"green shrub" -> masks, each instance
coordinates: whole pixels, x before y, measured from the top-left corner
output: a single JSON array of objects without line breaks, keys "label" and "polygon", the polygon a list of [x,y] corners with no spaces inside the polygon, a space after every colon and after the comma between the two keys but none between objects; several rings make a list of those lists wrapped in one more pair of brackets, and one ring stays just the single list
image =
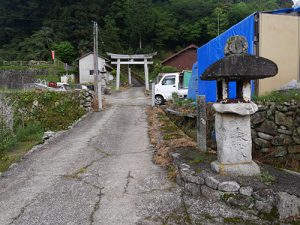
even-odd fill
[{"label": "green shrub", "polygon": [[29,123],[25,126],[24,127],[20,126],[16,129],[16,136],[17,140],[22,142],[27,141],[41,141],[44,131],[42,125],[38,122],[31,122],[33,123]]},{"label": "green shrub", "polygon": [[16,103],[14,104],[15,110],[15,124],[23,124],[30,127],[33,121],[38,121],[45,130],[49,130],[56,131],[65,129],[69,126],[75,121],[85,114],[84,108],[80,107],[80,94],[77,92],[55,92],[45,91],[41,92],[29,91],[24,92],[10,93],[10,98]]},{"label": "green shrub", "polygon": [[178,93],[174,92],[172,94],[172,98],[173,102],[177,103],[179,100],[179,98]]},{"label": "green shrub", "polygon": [[4,119],[0,119],[0,159],[2,159],[5,155],[8,150],[14,146],[16,142],[16,138],[12,131],[8,128],[6,124],[3,120]]},{"label": "green shrub", "polygon": [[266,172],[262,172],[261,175],[260,179],[261,181],[262,182],[267,185],[271,185],[276,179],[275,177],[271,175],[267,170]]},{"label": "green shrub", "polygon": [[176,68],[171,66],[164,66],[161,68],[161,72],[164,73],[173,73],[178,72],[180,71]]}]

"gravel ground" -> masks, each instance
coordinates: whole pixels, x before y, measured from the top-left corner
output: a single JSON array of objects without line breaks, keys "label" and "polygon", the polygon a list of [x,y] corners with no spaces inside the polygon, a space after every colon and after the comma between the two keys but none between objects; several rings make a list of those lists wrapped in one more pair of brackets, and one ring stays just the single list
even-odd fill
[{"label": "gravel ground", "polygon": [[224,217],[241,218],[255,220],[255,216],[250,216],[242,211],[232,210],[225,206],[200,197],[196,198],[183,194],[183,190],[174,183],[167,179],[166,170],[152,163],[153,149],[149,142],[147,131],[146,108],[150,103],[150,99],[144,96],[143,88],[132,88],[126,91],[114,94],[107,98],[108,105],[106,111],[99,113],[94,113],[82,121],[64,136],[42,147],[37,151],[27,156],[17,165],[2,175],[0,179],[0,225],[16,224],[37,225],[51,224],[58,225],[96,224],[101,225],[153,225],[176,224],[180,225],[189,224],[225,224]]}]

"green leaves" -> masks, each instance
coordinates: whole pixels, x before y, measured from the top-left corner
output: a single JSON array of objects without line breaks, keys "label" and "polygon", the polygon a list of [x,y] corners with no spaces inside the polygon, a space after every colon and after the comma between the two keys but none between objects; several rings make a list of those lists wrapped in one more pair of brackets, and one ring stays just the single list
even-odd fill
[{"label": "green leaves", "polygon": [[65,41],[57,44],[54,44],[52,49],[55,50],[56,56],[62,61],[66,63],[71,64],[74,59],[75,61],[76,55],[76,51],[72,44],[69,42]]},{"label": "green leaves", "polygon": [[99,47],[102,54],[108,51],[122,53],[133,53],[151,51],[159,51],[161,58],[167,50],[173,52],[190,44],[202,45],[252,13],[259,11],[290,7],[293,1],[275,0],[196,0],[95,0],[68,1],[68,5],[64,0],[48,1],[30,0],[26,1],[16,0],[2,0],[0,4],[0,28],[0,45],[0,60],[50,60],[50,53],[51,47],[55,46],[59,58],[63,61],[69,63],[81,55],[92,50],[93,45],[92,28],[92,20],[99,22]]}]

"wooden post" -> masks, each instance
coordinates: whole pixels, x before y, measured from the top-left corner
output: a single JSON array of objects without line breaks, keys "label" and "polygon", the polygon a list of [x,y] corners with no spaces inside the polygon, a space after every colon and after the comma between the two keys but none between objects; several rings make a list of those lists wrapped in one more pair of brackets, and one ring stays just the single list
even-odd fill
[{"label": "wooden post", "polygon": [[147,91],[149,91],[149,72],[147,59],[145,57],[144,61],[144,65],[145,75],[145,86]]},{"label": "wooden post", "polygon": [[128,80],[130,86],[132,84],[131,75],[131,68],[129,65],[128,70]]},{"label": "wooden post", "polygon": [[116,85],[116,90],[119,90],[120,84],[120,59],[117,59],[117,70]]},{"label": "wooden post", "polygon": [[207,121],[206,114],[206,97],[204,96],[197,96],[197,140],[198,146],[201,151],[206,152],[207,150],[207,143],[206,126],[206,119]]},{"label": "wooden post", "polygon": [[155,84],[153,81],[152,86],[152,107],[156,106],[155,105]]}]

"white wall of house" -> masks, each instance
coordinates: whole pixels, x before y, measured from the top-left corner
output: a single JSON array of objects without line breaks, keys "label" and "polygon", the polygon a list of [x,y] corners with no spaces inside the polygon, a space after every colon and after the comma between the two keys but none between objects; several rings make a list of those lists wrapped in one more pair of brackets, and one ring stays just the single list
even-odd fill
[{"label": "white wall of house", "polygon": [[[81,84],[84,83],[89,83],[94,82],[94,76],[93,72],[94,68],[94,60],[93,55],[92,53],[80,59],[79,60],[79,81]],[[98,67],[100,71],[105,67],[105,59],[98,57]]]}]

